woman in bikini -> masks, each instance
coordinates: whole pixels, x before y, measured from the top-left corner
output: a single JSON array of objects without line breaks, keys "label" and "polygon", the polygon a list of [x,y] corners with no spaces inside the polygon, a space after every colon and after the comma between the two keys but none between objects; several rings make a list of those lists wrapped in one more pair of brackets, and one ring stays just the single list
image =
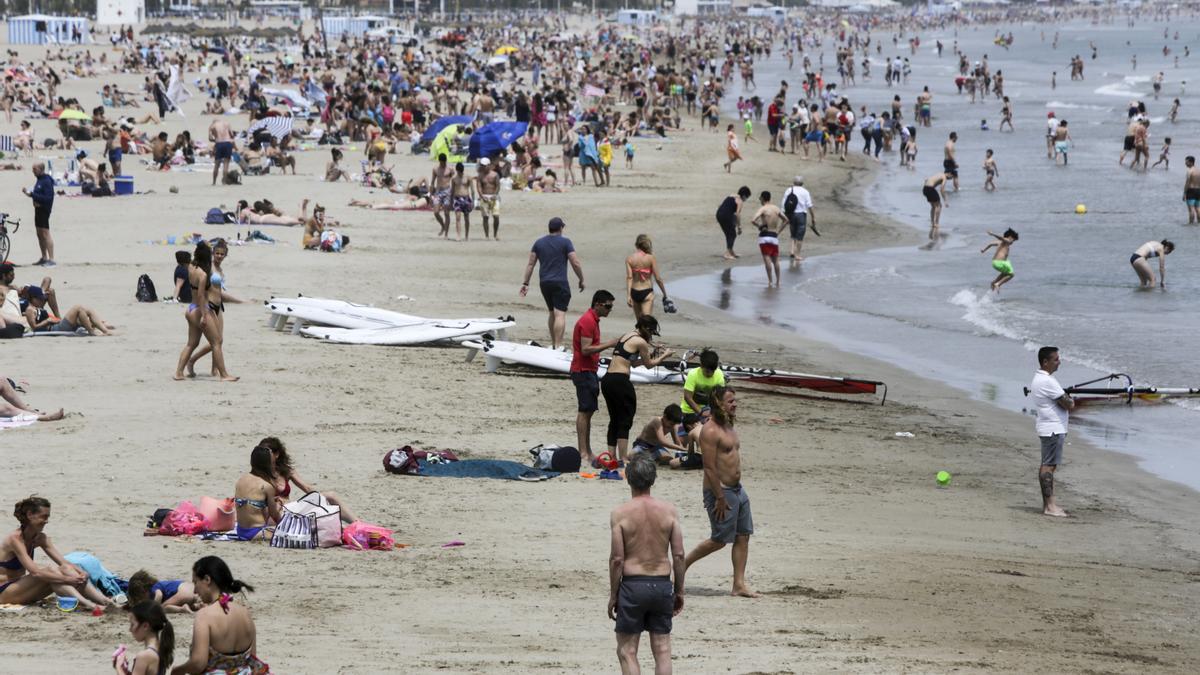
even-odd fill
[{"label": "woman in bikini", "polygon": [[251,471],[239,477],[235,485],[234,501],[236,508],[236,532],[239,539],[246,541],[268,538],[271,533],[267,530],[268,522],[279,522],[281,511],[276,499],[277,494],[275,485],[277,477],[273,468],[273,462],[271,450],[260,445],[254,448],[250,456]]},{"label": "woman in bikini", "polygon": [[[1161,241],[1148,241],[1141,246],[1130,256],[1130,263],[1139,277],[1140,285],[1144,288],[1153,288],[1156,284],[1165,288],[1165,257],[1174,251],[1175,247],[1171,241],[1165,239]],[[1156,279],[1150,260],[1158,258],[1159,275]]]},{"label": "woman in bikini", "polygon": [[656,281],[666,301],[667,295],[664,283],[660,274],[656,258],[653,254],[651,237],[645,234],[638,234],[635,243],[635,251],[625,260],[626,270],[627,303],[634,311],[636,320],[653,313],[654,297],[654,283]]},{"label": "woman in bikini", "polygon": [[[223,239],[217,239],[212,248],[212,272],[209,278],[211,286],[220,293],[220,309],[212,315],[214,321],[222,342],[224,335],[224,303],[242,304],[244,301],[227,293],[226,278],[221,266],[229,252],[228,243]],[[211,353],[212,349],[211,344],[207,344],[194,353],[188,362],[187,373],[190,378],[195,376],[194,367],[199,360]],[[214,363],[211,373],[215,377],[220,376]]]},{"label": "woman in bikini", "polygon": [[192,356],[199,346],[201,336],[207,339],[211,347],[214,368],[223,381],[237,381],[237,377],[230,376],[225,366],[222,340],[215,314],[223,309],[220,288],[212,286],[212,252],[207,243],[201,241],[196,247],[188,273],[188,282],[192,292],[193,302],[188,305],[185,315],[189,329],[187,343],[180,355],[174,379],[179,380],[185,379],[185,369],[191,361]]},{"label": "woman in bikini", "polygon": [[[0,604],[30,605],[37,602],[52,592],[59,596],[75,598],[85,611],[116,606],[114,602],[89,583],[87,574],[78,567],[66,561],[43,530],[51,517],[50,502],[45,498],[31,496],[16,503],[13,513],[21,526],[0,541]],[[57,566],[35,564],[34,553],[40,547]]]},{"label": "woman in bikini", "polygon": [[[291,485],[295,484],[303,493],[318,492],[316,488],[302,479],[295,470],[290,455],[281,440],[275,437],[266,437],[260,441],[259,447],[266,448],[271,452],[274,476],[273,483],[276,490],[276,501],[279,508],[290,501]],[[341,519],[348,524],[357,521],[348,507],[334,492],[320,492],[326,501],[339,507]]]},{"label": "woman in bikini", "polygon": [[299,217],[288,216],[271,213],[259,213],[252,208],[246,200],[239,200],[237,214],[239,224],[254,224],[294,226],[303,224],[306,219],[308,199],[304,199],[301,205],[301,213]]},{"label": "woman in bikini", "polygon": [[651,341],[652,337],[659,334],[658,322],[653,316],[645,315],[636,320],[635,329],[621,337],[614,349],[607,372],[601,380],[601,388],[610,417],[607,435],[608,452],[624,461],[627,455],[628,436],[636,415],[637,405],[637,396],[630,378],[630,371],[633,366],[655,367],[672,354],[671,350],[656,346]]},{"label": "woman in bikini", "polygon": [[163,675],[171,666],[175,644],[173,625],[166,617],[163,606],[154,601],[143,601],[132,606],[130,610],[130,619],[129,632],[137,640],[143,643],[145,648],[135,655],[131,662],[126,661],[127,652],[123,644],[113,656],[113,665],[117,675]]},{"label": "woman in bikini", "polygon": [[234,578],[227,564],[217,556],[205,556],[193,564],[193,581],[197,593],[207,605],[196,614],[188,660],[171,670],[172,675],[200,674],[225,675],[269,675],[270,667],[256,656],[256,628],[248,608],[233,601],[232,593],[255,591],[252,586]]}]

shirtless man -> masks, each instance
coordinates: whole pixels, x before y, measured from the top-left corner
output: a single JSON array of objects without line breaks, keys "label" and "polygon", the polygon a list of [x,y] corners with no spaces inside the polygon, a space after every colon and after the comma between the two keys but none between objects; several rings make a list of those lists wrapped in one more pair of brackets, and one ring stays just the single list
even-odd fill
[{"label": "shirtless man", "polygon": [[477,92],[473,98],[468,113],[477,115],[479,121],[483,124],[487,124],[492,122],[494,118],[495,102],[485,89],[481,87]]},{"label": "shirtless man", "polygon": [[940,227],[940,215],[942,208],[946,205],[945,186],[951,175],[942,171],[926,179],[923,188],[923,194],[931,206],[931,228],[929,232],[929,238],[932,242],[937,239]]},{"label": "shirtless man", "polygon": [[686,452],[687,448],[677,442],[674,430],[683,420],[682,408],[677,404],[670,404],[664,410],[661,416],[656,416],[647,423],[638,437],[633,443],[633,452],[644,452],[653,458],[660,464],[667,464],[671,462],[675,451]]},{"label": "shirtless man", "polygon": [[779,232],[787,227],[788,221],[786,217],[778,207],[771,202],[771,195],[769,191],[763,191],[760,195],[760,207],[752,219],[752,224],[758,228],[759,232],[758,242],[768,279],[768,286],[778,286],[781,282],[779,260]]},{"label": "shirtless man", "polygon": [[482,223],[486,239],[489,235],[489,220],[492,221],[495,239],[499,239],[500,198],[499,194],[500,178],[498,172],[491,167],[491,162],[487,157],[479,159],[479,172],[476,178],[476,192],[479,198]]},{"label": "shirtless man", "polygon": [[1195,157],[1190,155],[1185,158],[1186,173],[1184,189],[1184,199],[1188,212],[1188,224],[1194,224],[1200,222],[1200,170],[1196,166]]},{"label": "shirtless man", "polygon": [[760,596],[747,585],[745,574],[748,557],[749,539],[754,530],[748,495],[741,485],[740,442],[734,427],[737,407],[735,391],[728,387],[717,387],[712,392],[711,405],[712,419],[703,426],[700,435],[700,444],[704,471],[703,486],[704,504],[710,520],[711,536],[700,544],[687,555],[685,569],[729,544],[733,543],[732,558],[734,571],[731,595],[752,598]]},{"label": "shirtless man", "polygon": [[1123,142],[1123,149],[1119,157],[1119,165],[1123,165],[1124,159],[1128,153],[1135,150],[1135,137],[1137,130],[1140,126],[1140,121],[1136,116],[1131,119],[1125,136]]},{"label": "shirtless man", "polygon": [[1143,119],[1134,127],[1134,156],[1130,169],[1137,169],[1140,161],[1143,171],[1148,169],[1149,149],[1149,141],[1148,128],[1150,123],[1148,119]]},{"label": "shirtless man", "polygon": [[685,565],[682,532],[677,510],[672,504],[652,497],[650,492],[658,471],[649,456],[639,455],[631,459],[626,469],[626,478],[630,486],[632,498],[611,512],[610,591],[607,607],[608,618],[614,620],[620,667],[623,675],[640,674],[637,658],[641,632],[649,630],[656,675],[668,675],[672,672],[670,632],[673,618],[682,611],[684,604]]},{"label": "shirtless man", "polygon": [[447,163],[447,155],[441,152],[438,156],[438,162],[432,170],[430,182],[432,186],[431,192],[433,201],[434,216],[440,227],[438,236],[447,237],[451,218],[451,183],[454,176],[454,171]]},{"label": "shirtless man", "polygon": [[958,166],[955,155],[957,136],[957,132],[951,132],[947,141],[944,147],[944,173],[953,179],[954,189],[957,193],[959,189],[958,174]]},{"label": "shirtless man", "polygon": [[463,163],[459,162],[455,164],[454,175],[451,181],[451,200],[454,213],[456,232],[456,242],[463,230],[460,226],[465,224],[465,233],[464,240],[469,240],[470,214],[474,207],[475,181],[466,177]]},{"label": "shirtless man", "polygon": [[919,120],[922,125],[926,127],[931,127],[931,108],[932,96],[927,85],[917,97],[917,105],[919,116]]},{"label": "shirtless man", "polygon": [[1068,164],[1068,154],[1070,147],[1071,137],[1068,130],[1068,122],[1064,119],[1059,122],[1059,126],[1055,131],[1054,141],[1055,157],[1055,161],[1057,164],[1058,155],[1062,154],[1064,166]]},{"label": "shirtless man", "polygon": [[225,179],[228,174],[229,166],[235,148],[233,135],[228,123],[224,118],[218,117],[213,120],[209,128],[209,140],[214,143],[213,151],[214,165],[212,183],[215,187],[219,170],[224,185]]}]

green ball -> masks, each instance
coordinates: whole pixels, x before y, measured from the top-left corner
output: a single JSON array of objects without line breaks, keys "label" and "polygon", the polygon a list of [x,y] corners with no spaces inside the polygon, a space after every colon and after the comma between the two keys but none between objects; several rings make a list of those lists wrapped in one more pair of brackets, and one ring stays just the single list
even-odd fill
[{"label": "green ball", "polygon": [[938,484],[944,486],[949,484],[951,479],[951,474],[944,470],[937,473],[936,477]]}]

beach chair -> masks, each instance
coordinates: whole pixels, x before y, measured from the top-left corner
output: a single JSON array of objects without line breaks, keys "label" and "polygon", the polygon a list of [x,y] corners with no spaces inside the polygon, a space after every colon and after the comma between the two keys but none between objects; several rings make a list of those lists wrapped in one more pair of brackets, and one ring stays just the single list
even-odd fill
[{"label": "beach chair", "polygon": [[0,157],[6,156],[10,154],[17,155],[17,153],[13,137],[9,135],[0,135]]}]

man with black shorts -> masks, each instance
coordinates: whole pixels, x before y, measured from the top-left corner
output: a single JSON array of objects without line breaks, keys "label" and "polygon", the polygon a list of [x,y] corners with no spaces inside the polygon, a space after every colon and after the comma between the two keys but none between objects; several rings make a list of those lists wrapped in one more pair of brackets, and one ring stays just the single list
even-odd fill
[{"label": "man with black shorts", "polygon": [[641,632],[649,631],[656,673],[671,673],[671,639],[672,619],[682,611],[684,604],[685,565],[682,532],[676,508],[672,504],[652,497],[650,493],[657,471],[653,458],[643,454],[631,458],[626,469],[626,479],[630,486],[632,499],[612,510],[610,520],[611,536],[610,559],[610,594],[607,608],[609,619],[614,620],[619,661],[623,675],[640,672],[637,657]]},{"label": "man with black shorts", "polygon": [[522,298],[526,296],[534,265],[538,263],[540,288],[548,310],[548,327],[553,349],[560,349],[565,331],[565,318],[571,295],[567,269],[568,262],[578,278],[578,288],[581,293],[585,288],[582,266],[571,241],[562,234],[566,224],[560,217],[553,217],[548,224],[549,234],[537,239],[532,247],[519,293]]},{"label": "man with black shorts", "polygon": [[573,329],[570,377],[575,387],[578,405],[576,424],[578,450],[580,454],[582,466],[589,466],[594,459],[590,447],[591,418],[598,407],[600,388],[598,373],[599,359],[602,352],[615,346],[620,340],[600,341],[599,320],[611,313],[615,297],[606,290],[599,290],[593,296],[591,308],[580,317]]},{"label": "man with black shorts", "polygon": [[954,188],[956,192],[959,190],[958,173],[958,166],[955,155],[956,149],[956,142],[958,137],[956,132],[950,132],[948,140],[944,147],[944,160],[943,165],[945,174],[953,180]]},{"label": "man with black shorts", "polygon": [[940,172],[927,178],[923,185],[923,194],[931,206],[931,228],[929,232],[929,239],[934,242],[939,235],[940,223],[940,214],[945,202],[945,187],[950,177],[950,173]]},{"label": "man with black shorts", "polygon": [[51,267],[55,266],[54,255],[54,245],[50,230],[49,219],[54,200],[54,181],[45,171],[45,165],[41,161],[33,164],[32,171],[36,178],[35,186],[32,192],[23,187],[21,191],[32,199],[34,207],[34,221],[41,257],[31,265]]},{"label": "man with black shorts", "polygon": [[1067,513],[1057,505],[1054,499],[1054,473],[1061,462],[1067,432],[1069,413],[1074,407],[1074,401],[1064,390],[1053,375],[1060,365],[1060,357],[1057,347],[1045,346],[1038,350],[1039,370],[1035,373],[1030,388],[1037,414],[1035,428],[1040,441],[1041,455],[1039,470],[1039,482],[1043,500],[1043,515],[1066,518]]}]

